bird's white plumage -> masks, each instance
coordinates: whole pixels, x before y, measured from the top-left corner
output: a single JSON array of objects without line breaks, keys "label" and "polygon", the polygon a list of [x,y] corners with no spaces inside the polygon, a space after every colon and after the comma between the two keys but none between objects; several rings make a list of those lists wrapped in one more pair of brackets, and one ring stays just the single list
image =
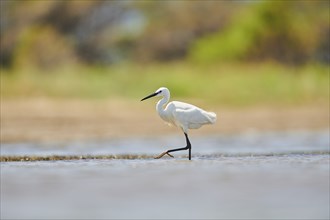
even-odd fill
[{"label": "bird's white plumage", "polygon": [[169,103],[170,93],[168,89],[164,87],[161,87],[154,93],[145,97],[141,101],[148,99],[155,96],[162,96],[163,98],[157,102],[156,109],[160,117],[166,122],[171,125],[174,125],[181,128],[184,133],[186,141],[186,147],[167,150],[159,155],[154,159],[158,159],[166,155],[173,157],[170,153],[185,150],[189,150],[188,158],[191,160],[191,144],[188,137],[188,129],[195,129],[199,128],[203,125],[208,124],[214,124],[217,118],[215,113],[206,111],[200,108],[193,105],[189,104],[183,102],[173,101]]},{"label": "bird's white plumage", "polygon": [[168,89],[164,87],[160,87],[155,93],[158,96],[163,96],[162,100],[159,100],[156,106],[156,110],[157,110],[161,118],[169,124],[171,124],[181,128],[185,133],[188,133],[188,129],[195,129],[199,128],[203,125],[210,124],[214,124],[217,118],[215,112],[208,112],[200,108],[190,104],[182,102],[177,101],[173,101],[168,103],[170,97],[170,93]]}]

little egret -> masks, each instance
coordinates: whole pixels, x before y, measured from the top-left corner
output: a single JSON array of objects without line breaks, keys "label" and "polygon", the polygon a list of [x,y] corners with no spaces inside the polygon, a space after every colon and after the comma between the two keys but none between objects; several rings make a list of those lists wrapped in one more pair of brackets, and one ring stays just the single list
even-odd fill
[{"label": "little egret", "polygon": [[[154,159],[158,159],[162,157],[166,154],[173,157],[170,153],[171,152],[185,150],[189,150],[189,160],[191,160],[191,144],[188,137],[188,129],[197,129],[206,124],[214,124],[217,118],[215,112],[208,112],[204,110],[193,105],[177,101],[168,102],[170,98],[170,91],[164,87],[160,87],[156,92],[152,94],[147,96],[140,101],[142,101],[155,96],[162,96],[163,98],[159,100],[156,106],[156,109],[160,117],[170,125],[173,125],[181,128],[184,133],[186,141],[186,147],[168,150],[159,155]],[[166,107],[163,106],[166,105]]]}]

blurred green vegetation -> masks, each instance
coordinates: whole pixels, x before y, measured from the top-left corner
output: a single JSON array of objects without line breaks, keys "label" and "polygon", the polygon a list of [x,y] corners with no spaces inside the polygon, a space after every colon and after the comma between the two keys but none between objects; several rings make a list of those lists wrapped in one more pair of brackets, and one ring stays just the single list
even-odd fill
[{"label": "blurred green vegetation", "polygon": [[330,25],[330,0],[256,1],[153,1],[55,0],[41,1],[29,0],[1,0],[0,28],[1,98],[35,97],[100,99],[115,98],[124,98],[136,100],[162,86],[168,87],[175,98],[192,98],[207,103],[221,105],[285,104],[294,105],[303,103],[328,102],[329,98]]},{"label": "blurred green vegetation", "polygon": [[81,67],[62,69],[46,74],[42,72],[19,70],[13,74],[3,74],[1,82],[1,96],[5,98],[18,97],[23,98],[32,97],[100,99],[123,98],[138,101],[144,96],[164,85],[171,90],[173,98],[194,100],[206,104],[234,106],[243,106],[259,104],[268,104],[295,105],[321,102],[322,104],[329,101],[329,71],[328,66],[316,65],[309,65],[301,67],[289,67],[272,63],[264,64],[236,64],[214,65],[199,65],[180,62],[178,63],[149,65],[147,66],[135,64],[124,64],[108,67]]},{"label": "blurred green vegetation", "polygon": [[1,0],[0,43],[1,66],[8,68],[16,67],[35,66],[39,68],[47,69],[70,63],[76,63],[92,65],[108,65],[124,62],[163,62],[188,59],[194,62],[223,62],[230,61],[261,62],[270,60],[291,65],[301,65],[311,62],[329,63],[330,57],[329,47],[330,29],[330,1],[326,0],[257,1],[214,1],[210,0],[202,1],[137,1],[75,0],[66,1],[58,0],[39,1],[31,0]]},{"label": "blurred green vegetation", "polygon": [[321,56],[328,56],[329,51],[329,13],[329,4],[325,1],[266,1],[262,4],[256,4],[248,8],[242,8],[238,15],[232,20],[230,25],[223,30],[210,34],[195,41],[190,52],[190,56],[194,61],[207,62],[239,60],[276,60],[283,63],[292,64],[298,64],[313,60],[321,59]]}]

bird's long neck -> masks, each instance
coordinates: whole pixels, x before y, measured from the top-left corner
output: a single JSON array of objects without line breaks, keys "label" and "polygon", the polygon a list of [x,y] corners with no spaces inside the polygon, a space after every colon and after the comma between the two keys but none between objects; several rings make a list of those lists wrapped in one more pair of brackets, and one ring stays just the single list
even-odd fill
[{"label": "bird's long neck", "polygon": [[168,103],[169,99],[169,97],[168,96],[164,96],[161,100],[159,100],[156,106],[156,109],[160,117],[164,119],[164,121],[166,117],[166,113],[164,107],[165,109],[164,105],[166,105]]}]

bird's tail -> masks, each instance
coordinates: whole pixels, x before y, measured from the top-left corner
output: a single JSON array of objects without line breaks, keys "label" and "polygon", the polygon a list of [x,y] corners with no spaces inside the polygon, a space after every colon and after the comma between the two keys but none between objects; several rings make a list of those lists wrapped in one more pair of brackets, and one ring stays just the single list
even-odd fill
[{"label": "bird's tail", "polygon": [[213,112],[207,112],[207,115],[211,124],[214,124],[215,123],[217,119],[217,115]]}]

